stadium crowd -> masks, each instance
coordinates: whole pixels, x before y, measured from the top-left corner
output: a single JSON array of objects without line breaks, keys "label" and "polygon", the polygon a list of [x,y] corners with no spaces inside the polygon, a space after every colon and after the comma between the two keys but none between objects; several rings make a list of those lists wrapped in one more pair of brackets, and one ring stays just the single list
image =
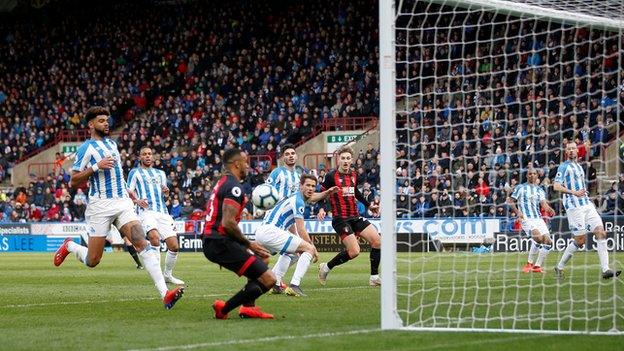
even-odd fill
[{"label": "stadium crowd", "polygon": [[[156,166],[169,174],[171,191],[167,203],[174,218],[199,218],[221,164],[222,149],[237,144],[251,155],[270,155],[272,162],[252,157],[252,170],[244,188],[249,194],[275,164],[280,144],[297,142],[328,118],[378,115],[379,98],[376,9],[362,0],[351,2],[323,0],[285,6],[280,1],[257,2],[239,1],[210,4],[192,2],[170,6],[142,6],[141,2],[101,4],[92,7],[51,5],[46,13],[19,15],[0,22],[0,35],[7,49],[0,53],[0,181],[17,159],[49,143],[62,129],[85,129],[81,114],[93,103],[110,106],[112,126],[121,132],[118,141],[126,173],[135,165],[140,148],[147,145],[156,151]],[[613,38],[602,39],[600,32],[567,29],[560,25],[518,21],[507,26],[501,17],[465,15],[445,18],[428,15],[418,26],[453,26],[453,31],[415,31],[408,44],[425,43],[424,49],[398,50],[398,106],[405,106],[398,119],[397,206],[400,218],[487,216],[514,217],[505,202],[512,188],[524,179],[526,168],[535,167],[555,209],[561,214],[559,196],[548,189],[563,157],[561,148],[568,141],[577,142],[595,202],[603,213],[624,213],[624,176],[605,194],[596,194],[596,171],[590,161],[601,158],[602,146],[611,139],[616,122],[617,80],[624,81],[624,70],[619,69]],[[61,171],[0,196],[0,221],[84,220],[85,192],[68,190],[68,175]],[[369,146],[358,158],[355,167],[363,194],[371,201],[379,201],[379,151]],[[476,24],[487,25],[491,32],[474,30]],[[405,33],[397,31],[398,43],[406,43]],[[435,72],[450,72],[442,79],[433,79]],[[552,44],[561,42],[575,43],[563,48]],[[595,52],[600,59],[587,60]],[[327,170],[317,169],[321,179]],[[479,40],[494,37],[502,40]]]}]

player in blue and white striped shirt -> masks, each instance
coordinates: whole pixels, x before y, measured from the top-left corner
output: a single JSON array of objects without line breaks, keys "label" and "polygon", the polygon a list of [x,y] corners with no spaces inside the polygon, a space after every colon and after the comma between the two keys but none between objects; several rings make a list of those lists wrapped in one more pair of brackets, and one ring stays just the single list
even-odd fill
[{"label": "player in blue and white striped shirt", "polygon": [[587,195],[585,173],[578,161],[578,151],[576,143],[571,142],[566,145],[566,161],[559,166],[553,185],[553,190],[563,193],[563,204],[566,211],[570,230],[574,236],[574,241],[568,245],[555,271],[558,277],[563,277],[563,267],[576,251],[585,245],[585,235],[588,229],[596,236],[597,249],[603,278],[608,279],[620,275],[621,271],[615,272],[609,268],[609,262],[606,235],[602,220],[594,205]]},{"label": "player in blue and white striped shirt", "polygon": [[[305,296],[300,287],[301,280],[313,259],[316,261],[318,253],[305,228],[304,215],[306,205],[311,199],[314,194],[318,181],[314,175],[303,174],[300,181],[301,189],[278,202],[273,209],[267,212],[262,224],[255,232],[255,240],[262,245],[273,254],[278,253],[285,258],[284,254],[291,254],[300,253],[296,268],[289,286],[285,290],[285,294],[293,296]],[[320,199],[324,199],[332,192],[338,191],[337,186],[322,193],[318,194]]]},{"label": "player in blue and white striped shirt", "polygon": [[183,285],[184,281],[174,277],[172,271],[178,258],[179,246],[173,218],[169,214],[163,197],[169,193],[166,175],[164,171],[152,167],[153,159],[152,149],[148,147],[143,147],[140,151],[139,157],[140,163],[139,167],[132,169],[129,174],[128,179],[128,189],[136,195],[137,210],[141,219],[144,229],[151,244],[156,250],[160,259],[160,240],[165,241],[167,248],[164,271],[163,273],[166,282],[178,285]]},{"label": "player in blue and white striped shirt", "polygon": [[[290,144],[286,144],[280,147],[281,160],[283,165],[276,168],[271,172],[266,182],[274,186],[282,199],[287,197],[299,190],[300,184],[300,175],[295,169],[296,164],[298,157],[294,145]],[[278,280],[276,286],[272,289],[271,293],[281,293],[285,286],[280,282],[290,266],[293,259],[297,259],[292,255],[284,254],[279,256],[277,261],[272,270]]]},{"label": "player in blue and white striped shirt", "polygon": [[89,200],[85,214],[89,236],[88,243],[88,248],[75,243],[68,237],[54,255],[54,266],[60,266],[70,252],[74,252],[79,261],[90,267],[94,267],[100,262],[104,249],[106,238],[113,223],[122,234],[129,239],[139,252],[146,270],[154,282],[162,298],[166,309],[172,308],[178,299],[182,296],[183,288],[177,288],[168,292],[164,277],[160,269],[158,256],[145,239],[145,234],[136,215],[127,190],[121,166],[121,161],[116,143],[109,138],[109,112],[105,107],[94,106],[87,111],[85,118],[91,133],[91,138],[83,143],[77,150],[75,163],[72,169],[70,185],[76,187],[88,180],[90,185]]},{"label": "player in blue and white striped shirt", "polygon": [[298,158],[293,144],[286,144],[281,147],[281,157],[283,165],[276,168],[271,172],[266,182],[274,186],[280,195],[280,200],[299,190],[300,180],[300,174],[294,169]]},{"label": "player in blue and white striped shirt", "polygon": [[[531,247],[529,251],[527,264],[523,268],[524,273],[532,272],[539,273],[543,273],[542,266],[545,259],[552,247],[552,242],[548,228],[541,215],[540,206],[543,206],[550,215],[554,216],[555,212],[546,200],[546,192],[537,184],[539,180],[536,169],[532,168],[527,171],[527,182],[516,186],[509,200],[510,205],[512,209],[516,213],[521,220],[522,228],[531,239]],[[539,253],[537,261],[534,265],[534,256]]]}]

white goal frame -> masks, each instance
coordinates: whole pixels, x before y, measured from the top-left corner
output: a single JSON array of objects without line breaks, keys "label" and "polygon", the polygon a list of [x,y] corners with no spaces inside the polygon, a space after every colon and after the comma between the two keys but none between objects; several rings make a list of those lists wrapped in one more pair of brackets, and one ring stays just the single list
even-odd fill
[{"label": "white goal frame", "polygon": [[[395,189],[397,139],[396,134],[396,32],[395,21],[397,17],[396,8],[402,4],[404,0],[379,0],[379,48],[380,140],[380,189]],[[382,281],[381,292],[381,330],[402,330],[460,332],[476,332],[566,334],[622,335],[623,331],[619,330],[606,331],[550,330],[475,328],[442,328],[405,326],[397,310],[397,241],[395,228],[396,218],[396,197],[394,191],[381,191],[380,199],[381,213],[381,277]],[[557,22],[562,22],[624,33],[624,14],[619,14],[618,18],[608,18],[586,14],[569,12],[553,8],[549,9],[532,4],[550,0],[534,0],[512,3],[508,0],[419,0],[444,5],[457,6],[462,8],[491,10],[500,14],[525,14]]]}]

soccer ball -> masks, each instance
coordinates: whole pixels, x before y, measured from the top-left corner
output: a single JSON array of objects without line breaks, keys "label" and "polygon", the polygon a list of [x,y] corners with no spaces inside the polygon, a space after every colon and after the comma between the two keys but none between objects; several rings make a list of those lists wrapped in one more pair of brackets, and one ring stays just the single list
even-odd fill
[{"label": "soccer ball", "polygon": [[269,210],[275,206],[279,199],[279,194],[276,189],[272,186],[268,184],[261,184],[254,189],[252,193],[252,201],[255,206],[260,209],[265,210]]}]

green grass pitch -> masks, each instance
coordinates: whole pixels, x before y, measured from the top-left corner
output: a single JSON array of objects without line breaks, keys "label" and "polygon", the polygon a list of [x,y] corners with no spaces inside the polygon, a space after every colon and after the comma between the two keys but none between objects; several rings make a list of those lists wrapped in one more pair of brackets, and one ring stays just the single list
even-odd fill
[{"label": "green grass pitch", "polygon": [[[518,350],[622,350],[624,337],[618,336],[400,331],[380,332],[380,290],[368,286],[368,253],[332,271],[326,287],[321,287],[316,280],[316,267],[312,265],[301,286],[309,296],[305,298],[265,295],[257,302],[266,311],[275,314],[276,320],[240,320],[234,312],[227,321],[215,321],[210,305],[215,298],[225,299],[243,286],[245,280],[209,262],[199,253],[182,253],[175,270],[176,276],[188,282],[186,293],[173,310],[165,311],[146,272],[136,270],[130,257],[125,253],[106,253],[98,268],[88,269],[69,256],[61,268],[52,266],[52,254],[23,254],[1,253],[0,258],[0,349],[7,350],[126,350],[130,349],[159,350],[197,349],[234,350],[487,350],[495,349]],[[469,277],[454,291],[470,294],[492,281],[498,269],[508,269],[498,284],[516,284],[524,287],[519,296],[528,292],[526,285],[540,287],[543,281],[530,275],[514,275],[509,273],[509,262],[521,262],[526,255],[508,254],[494,254],[494,262],[483,255],[464,256],[474,264],[463,266],[458,259],[453,267],[430,255],[398,263],[399,271],[419,277],[412,284],[412,290],[400,279],[399,291],[410,297],[411,312],[401,314],[412,323],[418,323],[420,318],[443,325],[450,323],[461,326],[479,325],[478,318],[486,313],[485,303],[490,303],[490,314],[508,313],[506,298],[495,293],[483,295],[485,300],[467,294],[467,301],[477,300],[476,306],[460,311],[455,303],[417,308],[421,301],[436,299],[450,301],[451,285],[460,277]],[[573,283],[593,276],[573,275],[570,282],[584,294],[605,293]],[[437,285],[441,288],[427,292],[424,298],[413,290],[423,278],[429,286]],[[462,317],[476,316],[478,320],[433,318],[462,312]],[[489,275],[463,274],[466,267],[476,267],[480,272],[492,268]],[[454,269],[462,274],[454,276],[426,273]],[[517,315],[524,315],[533,313],[518,306]],[[407,297],[399,297],[399,308],[405,307]],[[624,318],[624,306],[616,306],[620,318]],[[623,294],[622,283],[618,282],[617,294]],[[332,254],[322,253],[321,260],[328,260]],[[596,306],[579,306],[579,310],[590,310]],[[527,323],[519,321],[517,327],[528,327]],[[553,279],[549,271],[543,279]],[[548,262],[551,267],[555,260],[554,255]],[[539,293],[549,294],[551,287]],[[498,327],[493,321],[488,327]]]}]

